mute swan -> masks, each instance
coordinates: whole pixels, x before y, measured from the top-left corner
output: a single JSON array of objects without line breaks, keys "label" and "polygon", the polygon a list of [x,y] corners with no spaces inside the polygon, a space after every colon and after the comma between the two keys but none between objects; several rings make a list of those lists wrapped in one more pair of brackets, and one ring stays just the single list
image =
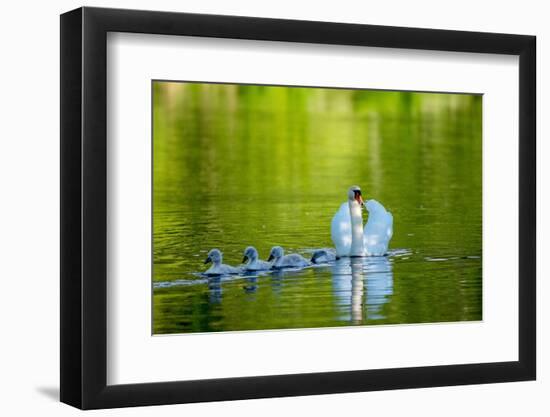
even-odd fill
[{"label": "mute swan", "polygon": [[203,274],[213,276],[220,275],[237,274],[241,271],[239,269],[222,263],[223,258],[221,250],[215,249],[211,249],[208,255],[204,262],[206,264],[211,262],[214,264]]},{"label": "mute swan", "polygon": [[311,263],[316,264],[320,264],[325,263],[332,262],[336,260],[336,255],[333,250],[325,249],[318,249],[313,252],[311,260]]},{"label": "mute swan", "polygon": [[257,250],[253,247],[249,245],[244,252],[243,263],[247,262],[243,268],[247,271],[254,271],[267,270],[271,269],[271,263],[258,259],[258,254]]},{"label": "mute swan", "polygon": [[302,256],[298,254],[294,254],[284,255],[284,251],[282,247],[276,246],[271,249],[270,255],[267,261],[274,261],[272,265],[275,268],[298,267],[305,267],[310,265],[310,262]]},{"label": "mute swan", "polygon": [[[362,197],[360,188],[357,186],[352,186],[348,192],[348,202],[342,204],[340,208],[333,218],[331,224],[331,237],[336,249],[336,253],[338,257],[350,256],[383,256],[387,251],[388,245],[393,233],[393,216],[380,203],[375,200],[370,200],[364,203]],[[362,212],[362,208],[363,204],[369,213],[368,221],[363,229]]]}]

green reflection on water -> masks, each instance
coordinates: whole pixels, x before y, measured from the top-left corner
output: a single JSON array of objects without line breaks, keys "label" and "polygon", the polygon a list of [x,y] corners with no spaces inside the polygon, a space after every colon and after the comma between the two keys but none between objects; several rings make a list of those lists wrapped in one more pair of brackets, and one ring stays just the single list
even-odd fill
[{"label": "green reflection on water", "polygon": [[[482,225],[482,96],[472,95],[162,82],[153,82],[154,162],[153,205],[154,286],[153,333],[171,333],[378,324],[481,320]],[[288,251],[307,252],[310,248],[331,247],[330,221],[353,183],[360,185],[366,198],[375,198],[394,214],[394,235],[390,248],[399,250],[383,260],[362,260],[360,265],[349,265],[349,260],[335,266],[207,284],[169,286],[170,282],[199,279],[194,273],[205,270],[203,261],[209,249],[216,247],[224,251],[224,263],[239,265],[245,246],[254,245],[265,260],[272,246],[281,245]]]}]

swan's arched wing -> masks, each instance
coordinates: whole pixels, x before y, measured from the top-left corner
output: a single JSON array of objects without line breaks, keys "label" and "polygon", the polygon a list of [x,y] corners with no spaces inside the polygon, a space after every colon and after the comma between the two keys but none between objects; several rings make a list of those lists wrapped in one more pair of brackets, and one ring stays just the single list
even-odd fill
[{"label": "swan's arched wing", "polygon": [[351,230],[351,220],[348,203],[341,204],[340,208],[334,216],[331,222],[331,237],[336,249],[337,256],[348,256],[350,252],[351,248],[352,235]]},{"label": "swan's arched wing", "polygon": [[385,209],[384,206],[375,200],[370,200],[365,204],[369,214],[368,220],[364,230],[364,245],[367,255],[376,256],[381,256],[387,253],[389,243],[393,235],[393,215]]}]

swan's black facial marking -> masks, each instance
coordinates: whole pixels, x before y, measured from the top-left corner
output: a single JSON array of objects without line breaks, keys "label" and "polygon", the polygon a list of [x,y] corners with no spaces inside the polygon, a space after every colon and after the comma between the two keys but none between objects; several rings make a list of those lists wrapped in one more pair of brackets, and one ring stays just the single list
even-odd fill
[{"label": "swan's black facial marking", "polygon": [[205,259],[204,264],[208,264],[208,263],[212,262],[212,258],[209,256]]},{"label": "swan's black facial marking", "polygon": [[354,190],[354,198],[357,202],[358,204],[363,205],[363,201],[361,191],[359,190]]},{"label": "swan's black facial marking", "polygon": [[249,258],[248,255],[245,254],[243,258],[242,263],[246,263],[247,262]]}]

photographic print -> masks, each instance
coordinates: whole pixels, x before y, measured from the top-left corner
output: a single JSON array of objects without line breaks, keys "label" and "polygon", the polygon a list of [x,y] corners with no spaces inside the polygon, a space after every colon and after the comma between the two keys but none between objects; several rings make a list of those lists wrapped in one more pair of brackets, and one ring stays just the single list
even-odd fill
[{"label": "photographic print", "polygon": [[482,94],[234,84],[154,80],[152,86],[153,160],[153,219],[152,334],[169,334],[473,321],[482,320]]}]

